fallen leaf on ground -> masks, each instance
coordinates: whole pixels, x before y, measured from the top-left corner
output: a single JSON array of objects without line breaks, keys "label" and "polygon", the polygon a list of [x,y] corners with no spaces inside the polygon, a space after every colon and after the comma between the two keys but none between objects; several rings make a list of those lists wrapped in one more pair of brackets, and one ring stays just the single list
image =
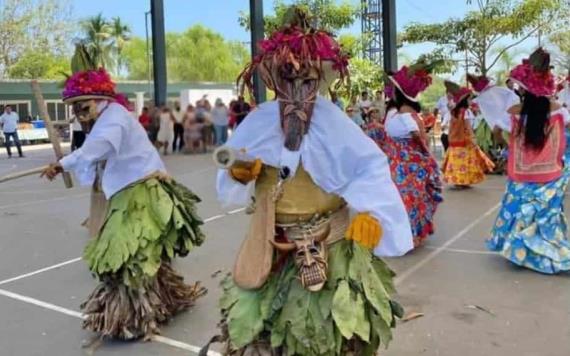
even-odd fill
[{"label": "fallen leaf on ground", "polygon": [[489,315],[496,316],[493,312],[485,308],[478,305],[465,305],[466,308],[479,310],[485,312],[489,314]]}]

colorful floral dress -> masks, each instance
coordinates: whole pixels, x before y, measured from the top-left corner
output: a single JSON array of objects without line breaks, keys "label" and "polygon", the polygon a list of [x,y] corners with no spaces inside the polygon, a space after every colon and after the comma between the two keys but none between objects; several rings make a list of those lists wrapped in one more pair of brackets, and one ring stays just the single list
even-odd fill
[{"label": "colorful floral dress", "polygon": [[472,129],[469,124],[465,119],[465,111],[456,117],[452,117],[450,124],[449,144],[449,148],[446,153],[442,167],[444,181],[449,184],[465,186],[480,183],[485,180],[485,173],[493,170],[494,164],[477,145],[474,141],[474,137]]},{"label": "colorful floral dress", "polygon": [[[434,218],[437,207],[443,200],[442,191],[441,174],[437,163],[433,156],[425,150],[424,145],[412,138],[402,136],[403,133],[393,132],[396,137],[391,137],[384,128],[376,128],[368,131],[368,135],[375,141],[388,157],[393,179],[397,186],[408,213],[414,239],[414,244],[417,248],[428,236],[434,233]],[[387,124],[390,128],[390,120],[407,120],[410,124],[411,131],[419,131],[422,127],[414,116],[409,114],[397,114],[387,119]],[[413,126],[410,120],[415,120],[417,126]]]},{"label": "colorful floral dress", "polygon": [[[486,243],[489,250],[498,252],[514,264],[547,274],[554,274],[563,271],[570,271],[570,241],[567,236],[567,222],[564,212],[564,193],[570,179],[569,171],[566,165],[561,176],[545,183],[519,182],[509,178],[500,210],[491,233],[491,237]],[[569,158],[570,151],[566,148],[564,161]],[[510,161],[515,157],[514,153],[509,157]],[[512,139],[509,149],[513,151]],[[569,133],[565,129],[567,138]]]}]

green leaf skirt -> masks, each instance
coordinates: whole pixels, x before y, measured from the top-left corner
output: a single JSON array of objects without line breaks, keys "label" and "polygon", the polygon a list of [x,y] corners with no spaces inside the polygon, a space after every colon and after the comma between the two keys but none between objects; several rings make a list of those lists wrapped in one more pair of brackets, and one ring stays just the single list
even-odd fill
[{"label": "green leaf skirt", "polygon": [[273,355],[374,355],[381,345],[387,346],[392,337],[391,328],[395,326],[395,317],[404,313],[399,305],[389,297],[394,291],[393,281],[394,274],[383,261],[373,256],[370,251],[356,243],[342,239],[328,248],[328,282],[320,292],[311,292],[303,288],[297,277],[297,270],[290,256],[280,271],[274,272],[263,287],[257,290],[243,290],[236,286],[230,276],[222,282],[223,295],[220,301],[223,317],[222,334],[213,341],[226,341],[225,355],[244,355],[248,354]]},{"label": "green leaf skirt", "polygon": [[107,337],[126,339],[146,337],[159,332],[159,325],[178,312],[192,305],[195,299],[204,294],[205,290],[197,284],[191,286],[184,283],[182,278],[171,268],[170,263],[175,256],[185,256],[196,246],[200,246],[205,239],[200,227],[203,223],[196,213],[196,204],[201,200],[185,187],[170,179],[150,178],[125,188],[110,199],[104,223],[97,237],[89,242],[83,256],[90,270],[101,282],[82,307],[86,315],[84,327]]}]

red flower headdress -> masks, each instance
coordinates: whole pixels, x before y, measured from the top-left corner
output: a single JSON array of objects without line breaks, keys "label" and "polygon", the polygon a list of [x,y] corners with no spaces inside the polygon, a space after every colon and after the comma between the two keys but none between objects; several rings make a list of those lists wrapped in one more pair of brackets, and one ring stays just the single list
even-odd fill
[{"label": "red flower headdress", "polygon": [[398,71],[389,77],[395,87],[410,100],[417,101],[417,96],[422,92],[427,89],[432,82],[432,78],[430,74],[433,68],[433,64],[429,64],[422,60],[411,66],[404,66]]},{"label": "red flower headdress", "polygon": [[[348,79],[348,55],[344,53],[339,45],[330,33],[312,28],[306,22],[304,17],[300,15],[300,20],[296,20],[275,32],[267,39],[262,40],[258,43],[259,53],[240,75],[237,80],[242,92],[246,86],[251,93],[253,86],[252,81],[253,75],[263,62],[270,61],[280,66],[290,65],[297,69],[307,64],[318,69],[321,79],[327,79],[322,65],[326,62],[331,64],[332,70],[340,75],[341,83]],[[265,82],[270,89],[275,90],[272,79],[264,77]]]},{"label": "red flower headdress", "polygon": [[472,90],[467,87],[462,87],[459,85],[451,81],[445,80],[444,84],[446,88],[447,92],[452,94],[454,103],[457,104],[461,102],[464,99],[472,94]]},{"label": "red flower headdress", "polygon": [[539,48],[534,52],[532,53],[528,59],[524,59],[521,64],[515,67],[510,73],[510,78],[524,89],[537,96],[551,96],[555,93],[556,87],[554,76],[551,72],[550,61],[550,54],[541,48]]},{"label": "red flower headdress", "polygon": [[473,89],[476,93],[480,93],[489,87],[491,83],[490,79],[483,75],[478,76],[476,75],[471,74],[467,74],[467,80],[471,85]]}]

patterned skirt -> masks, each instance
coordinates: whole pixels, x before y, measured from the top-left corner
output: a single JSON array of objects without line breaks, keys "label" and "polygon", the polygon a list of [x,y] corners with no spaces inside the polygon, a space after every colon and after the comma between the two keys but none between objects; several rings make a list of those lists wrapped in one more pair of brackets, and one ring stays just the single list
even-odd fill
[{"label": "patterned skirt", "polygon": [[464,147],[450,147],[446,153],[442,168],[444,182],[451,184],[468,186],[469,185],[480,183],[485,180],[485,173],[493,171],[494,164],[477,145],[469,144]]},{"label": "patterned skirt", "polygon": [[567,237],[567,222],[563,211],[564,193],[570,177],[566,174],[560,178],[548,183],[520,183],[508,180],[506,192],[503,198],[501,208],[492,231],[492,236],[487,242],[487,248],[500,253],[506,258],[515,264],[546,274],[552,274],[564,271],[570,271],[570,241]]},{"label": "patterned skirt", "polygon": [[443,201],[441,175],[440,170],[436,161],[431,154],[425,152],[416,141],[409,139],[394,139],[387,136],[383,130],[377,130],[368,133],[376,142],[388,157],[393,180],[398,188],[408,213],[414,239],[414,246],[419,246],[430,235],[434,233],[434,216],[438,205]]}]

